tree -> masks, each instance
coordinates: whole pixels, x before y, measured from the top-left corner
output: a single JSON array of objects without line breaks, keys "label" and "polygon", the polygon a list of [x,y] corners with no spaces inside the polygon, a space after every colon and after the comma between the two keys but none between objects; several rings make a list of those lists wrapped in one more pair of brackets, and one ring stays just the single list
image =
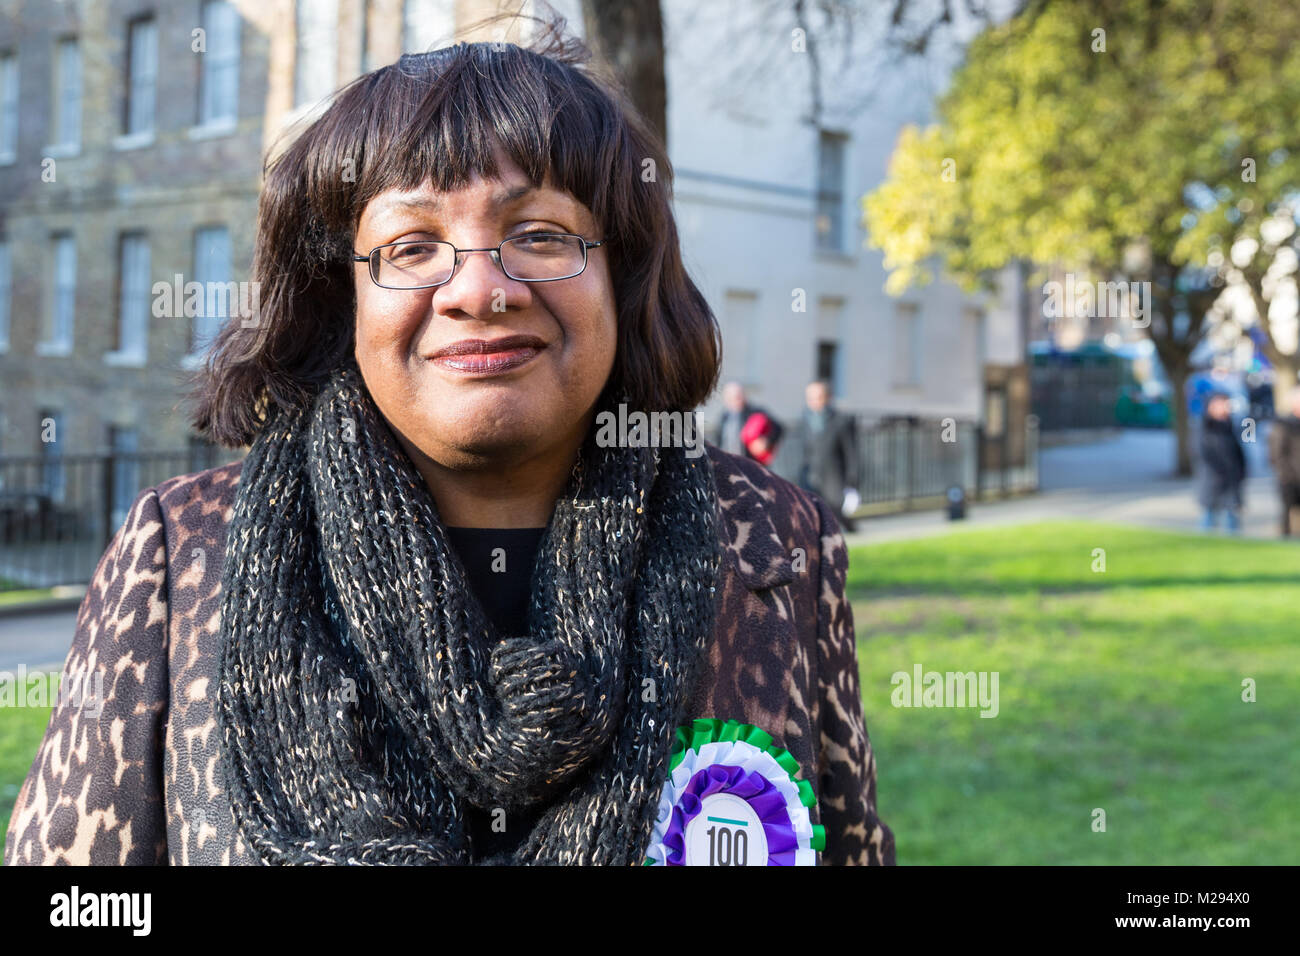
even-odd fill
[{"label": "tree", "polygon": [[1288,361],[1267,318],[1267,294],[1277,288],[1278,219],[1291,220],[1300,180],[1300,54],[1291,52],[1300,38],[1300,11],[1285,0],[1058,0],[1040,4],[977,37],[939,106],[936,125],[903,131],[892,158],[888,179],[862,203],[873,246],[884,250],[891,293],[929,280],[932,263],[969,288],[1016,260],[1060,265],[1085,277],[1149,282],[1154,307],[1148,331],[1173,385],[1179,474],[1191,471],[1184,386],[1190,373],[1189,357],[1213,320],[1209,317],[1228,282],[1243,281],[1256,290],[1271,357],[1282,368]]},{"label": "tree", "polygon": [[659,0],[584,0],[582,5],[587,44],[595,57],[622,84],[631,100],[663,139],[667,143],[667,105],[664,54],[663,22]]},{"label": "tree", "polygon": [[[762,39],[739,31],[725,39],[735,70],[729,84],[746,87],[745,73],[758,74],[772,70],[774,47],[788,49],[791,33],[797,30],[809,99],[807,121],[815,125],[822,119],[826,86],[838,87],[840,78],[851,71],[861,74],[865,60],[875,64],[878,72],[893,68],[906,58],[924,56],[936,39],[965,23],[990,24],[993,18],[984,0],[891,0],[887,8],[875,0],[753,0],[752,17],[768,26]],[[660,0],[582,0],[582,12],[587,43],[599,65],[622,85],[631,101],[667,142],[667,105],[663,16]],[[1014,9],[1024,5],[1029,17],[1047,0],[1015,0]],[[850,114],[869,105],[873,83],[866,82],[862,101],[848,110]],[[870,48],[869,56],[855,45],[855,38],[865,34]]]}]

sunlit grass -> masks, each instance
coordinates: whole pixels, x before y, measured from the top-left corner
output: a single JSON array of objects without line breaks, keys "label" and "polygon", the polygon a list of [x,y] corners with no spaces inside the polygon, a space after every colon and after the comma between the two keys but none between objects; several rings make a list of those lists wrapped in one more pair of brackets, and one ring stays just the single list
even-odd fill
[{"label": "sunlit grass", "polygon": [[30,768],[49,721],[52,707],[9,707],[0,708],[0,846],[2,848],[19,789]]},{"label": "sunlit grass", "polygon": [[[1287,543],[1234,540],[1074,523],[1053,523],[854,548],[850,568],[866,716],[878,763],[878,802],[881,815],[896,833],[899,863],[1300,864],[1300,761],[1295,757],[1300,715],[1300,548]],[[981,719],[977,709],[894,708],[890,676],[920,663],[926,671],[998,671],[999,715]],[[5,826],[49,719],[49,708],[0,708],[0,828]],[[1257,703],[1241,701],[1244,678],[1256,681]],[[1091,829],[1095,807],[1106,812],[1106,833]],[[1105,572],[1093,571],[1097,547],[1105,550]]]},{"label": "sunlit grass", "polygon": [[[1296,747],[1300,716],[1300,549],[1285,542],[1242,541],[1075,523],[1053,523],[854,548],[850,568],[866,716],[878,763],[879,811],[896,833],[899,863],[1117,864],[1300,863],[1300,816],[1294,809],[1300,781]],[[928,671],[998,671],[1000,708],[997,718],[981,718],[977,709],[892,707],[890,675],[918,664]],[[1257,703],[1242,702],[1244,678],[1256,681]],[[1092,831],[1093,808],[1106,812],[1106,833]],[[1105,572],[1093,571],[1097,547],[1105,550]]]}]

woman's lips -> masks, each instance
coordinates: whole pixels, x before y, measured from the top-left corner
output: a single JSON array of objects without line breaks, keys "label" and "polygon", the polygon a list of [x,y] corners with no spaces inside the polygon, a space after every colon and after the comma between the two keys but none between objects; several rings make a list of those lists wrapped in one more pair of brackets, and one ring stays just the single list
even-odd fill
[{"label": "woman's lips", "polygon": [[543,350],[536,347],[524,347],[494,352],[439,356],[430,360],[443,368],[455,372],[479,375],[499,374],[519,367],[529,362]]}]

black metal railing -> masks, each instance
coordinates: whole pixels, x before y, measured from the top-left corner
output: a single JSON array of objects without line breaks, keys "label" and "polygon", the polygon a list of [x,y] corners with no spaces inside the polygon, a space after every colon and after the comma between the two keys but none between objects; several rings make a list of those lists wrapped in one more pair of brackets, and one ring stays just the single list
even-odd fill
[{"label": "black metal railing", "polygon": [[[1030,415],[1022,431],[991,430],[976,422],[951,419],[887,418],[858,414],[853,416],[857,443],[857,487],[861,503],[855,515],[941,506],[955,487],[968,499],[983,499],[1038,490],[1038,421]],[[796,483],[804,483],[802,452],[785,438],[771,467],[776,474]],[[844,475],[846,487],[852,483],[852,475]]]},{"label": "black metal railing", "polygon": [[204,470],[237,458],[240,454],[204,444],[180,451],[127,452],[92,455],[50,455],[27,457],[0,457],[0,591],[88,583],[98,562],[140,492],[171,477]]},{"label": "black metal railing", "polygon": [[[205,445],[178,451],[131,452],[74,456],[0,457],[0,591],[86,583],[139,493],[171,477],[203,470],[237,459],[242,453]],[[955,486],[974,499],[1034,491],[1038,485],[1038,427],[1032,415],[1023,435],[989,434],[977,423],[947,419],[880,420],[858,417],[860,513],[937,506]]]},{"label": "black metal railing", "polygon": [[1066,352],[1037,356],[1029,369],[1032,410],[1039,420],[1039,427],[1043,431],[1118,427],[1120,405],[1126,386],[1133,383],[1124,360],[1112,354],[1091,352],[1073,353]]},{"label": "black metal railing", "polygon": [[950,490],[958,487],[966,497],[980,498],[1038,490],[1038,432],[1036,420],[1031,416],[1021,436],[1006,432],[991,434],[979,423],[949,419],[910,419],[889,421],[858,420],[860,511],[871,511],[873,506],[890,505],[897,509],[933,506],[936,501],[946,498]]}]

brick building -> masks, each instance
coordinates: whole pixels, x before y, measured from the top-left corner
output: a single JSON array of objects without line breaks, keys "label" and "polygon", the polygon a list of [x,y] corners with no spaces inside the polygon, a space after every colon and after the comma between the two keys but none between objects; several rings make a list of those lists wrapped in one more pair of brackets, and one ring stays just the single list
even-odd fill
[{"label": "brick building", "polygon": [[[185,381],[220,323],[236,315],[236,283],[248,281],[263,157],[291,137],[297,122],[311,118],[335,88],[404,52],[442,44],[456,28],[492,12],[485,4],[455,0],[0,0],[0,456],[65,456],[201,448],[184,415]],[[193,281],[203,284],[198,308],[181,309]]]},{"label": "brick building", "polygon": [[[37,487],[62,504],[110,499],[113,510],[95,519],[102,532],[113,526],[138,488],[212,463],[205,445],[188,428],[184,397],[205,345],[237,305],[246,306],[262,164],[346,82],[401,55],[459,39],[523,39],[497,26],[471,32],[470,25],[504,9],[529,8],[518,0],[0,0],[0,460],[32,456],[37,481],[0,468],[0,491]],[[828,109],[825,129],[805,123],[803,87],[779,71],[742,89],[697,69],[744,28],[725,9],[665,0],[670,151],[677,176],[676,204],[687,265],[721,321],[725,342],[723,378],[743,381],[777,415],[798,415],[807,380],[828,378],[842,410],[884,416],[957,417],[1010,433],[1012,457],[1018,460],[1029,396],[1024,361],[1024,300],[1006,283],[998,296],[974,299],[943,282],[894,302],[884,294],[881,257],[864,249],[857,200],[880,180],[899,127],[927,115],[933,95],[904,70],[872,111]],[[74,458],[117,453],[103,481],[89,464],[80,490]],[[551,0],[576,34],[584,33],[580,0]],[[806,293],[811,315],[792,315],[792,289]],[[150,465],[129,455],[179,451]],[[744,92],[748,101],[718,104],[719,92]],[[189,307],[194,282],[203,292],[197,312]]]}]

